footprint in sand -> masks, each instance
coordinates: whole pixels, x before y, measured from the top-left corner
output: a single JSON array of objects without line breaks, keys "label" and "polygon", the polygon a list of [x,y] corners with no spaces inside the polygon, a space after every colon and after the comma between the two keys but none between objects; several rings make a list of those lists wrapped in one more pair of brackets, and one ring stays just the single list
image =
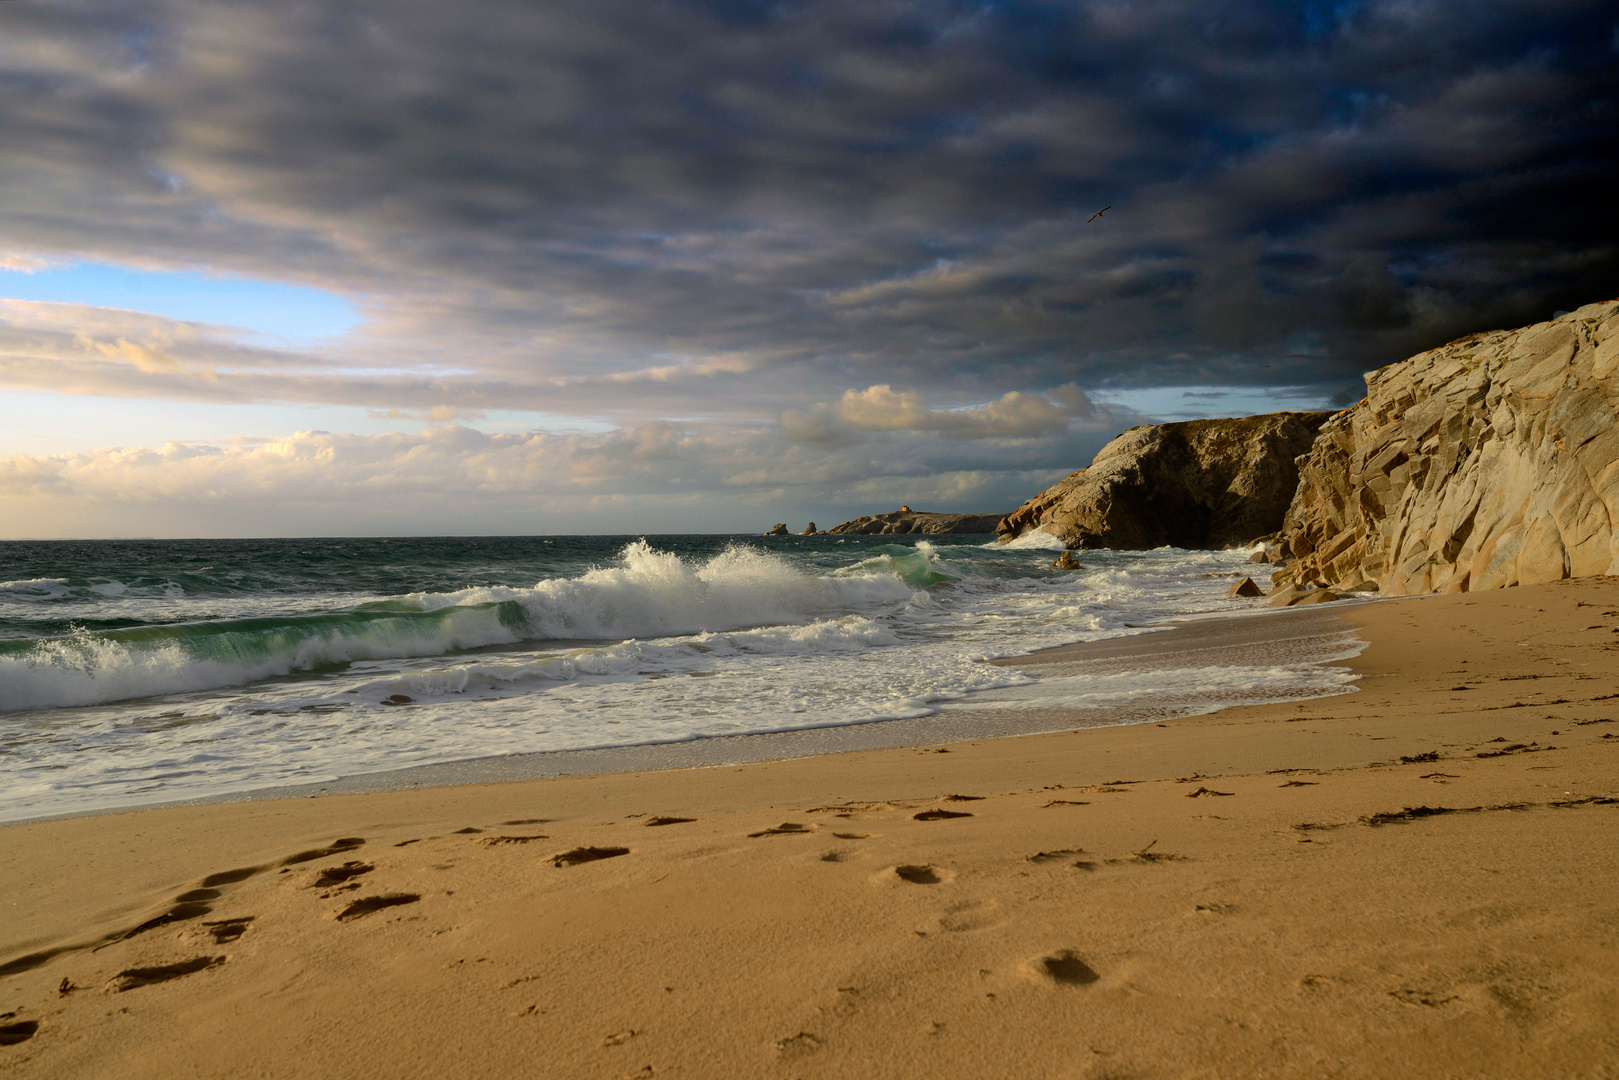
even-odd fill
[{"label": "footprint in sand", "polygon": [[1034,863],[1043,863],[1062,860],[1075,856],[1083,854],[1083,849],[1057,849],[1038,852],[1026,857],[1026,861]]},{"label": "footprint in sand", "polygon": [[199,902],[211,900],[219,898],[222,894],[221,890],[209,888],[199,888],[182,893],[175,897],[176,902],[182,903]]},{"label": "footprint in sand", "polygon": [[119,941],[124,941],[151,930],[167,925],[196,918],[210,913],[213,909],[207,903],[191,902],[177,904],[165,912],[144,922],[97,947],[102,948]]},{"label": "footprint in sand", "polygon": [[254,915],[236,918],[214,921],[204,923],[216,944],[227,944],[235,941],[242,937],[250,923],[254,921]]},{"label": "footprint in sand", "polygon": [[631,850],[624,847],[595,847],[579,847],[552,857],[553,864],[559,868],[626,855]]},{"label": "footprint in sand", "polygon": [[205,888],[213,888],[218,886],[238,883],[265,871],[269,866],[255,866],[223,871],[208,875],[201,880],[200,885]]},{"label": "footprint in sand", "polygon": [[227,958],[223,956],[200,956],[192,959],[167,965],[126,969],[112,979],[112,989],[117,993],[169,981],[224,964]]},{"label": "footprint in sand", "polygon": [[1071,800],[1052,800],[1043,804],[1043,808],[1048,808],[1060,806],[1086,806],[1091,804],[1087,801]]},{"label": "footprint in sand", "polygon": [[337,921],[344,922],[353,920],[386,908],[404,905],[418,902],[421,898],[417,893],[395,893],[357,899],[335,915]]},{"label": "footprint in sand", "polygon": [[[348,882],[352,879],[371,872],[375,869],[374,865],[358,861],[349,861],[340,865],[326,868],[321,871],[308,887],[313,888],[328,888]],[[358,883],[353,883],[353,887],[358,887]]]},{"label": "footprint in sand", "polygon": [[324,848],[303,851],[272,863],[232,869],[207,875],[192,889],[177,895],[174,906],[126,931],[112,933],[92,942],[48,948],[0,963],[0,977],[32,970],[63,954],[88,949],[96,951],[151,930],[211,913],[210,902],[223,896],[222,887],[239,883],[275,867],[286,867],[353,850],[365,844],[365,838],[347,837],[335,840]]},{"label": "footprint in sand", "polygon": [[823,1041],[817,1036],[811,1033],[801,1031],[793,1036],[777,1040],[776,1047],[779,1053],[785,1057],[799,1057],[813,1052],[819,1049]]},{"label": "footprint in sand", "polygon": [[912,815],[913,820],[928,821],[970,817],[975,815],[968,812],[939,809],[933,809],[920,812]]},{"label": "footprint in sand", "polygon": [[548,823],[553,819],[517,819],[505,821],[501,823],[504,826],[523,826],[544,824]]},{"label": "footprint in sand", "polygon": [[1072,949],[1061,949],[1034,960],[1030,966],[1036,975],[1063,986],[1080,986],[1089,985],[1099,981],[1100,975],[1093,969]]},{"label": "footprint in sand", "polygon": [[524,844],[538,840],[549,839],[549,835],[541,834],[534,834],[530,835],[499,835],[484,837],[474,841],[476,845],[490,847],[495,846]]},{"label": "footprint in sand", "polygon": [[868,880],[876,885],[891,885],[901,883],[916,885],[936,885],[951,882],[954,878],[954,872],[932,864],[902,864],[885,868],[872,875]]},{"label": "footprint in sand", "polygon": [[751,838],[755,838],[769,835],[802,834],[814,831],[816,827],[799,823],[785,822],[777,826],[767,828],[758,832],[747,834]]},{"label": "footprint in sand", "polygon": [[997,914],[998,903],[992,900],[984,901],[965,901],[951,905],[939,919],[938,924],[941,930],[953,933],[962,933],[992,928],[1004,924],[1005,920]]},{"label": "footprint in sand", "polygon": [[649,827],[656,827],[691,822],[697,820],[692,818],[672,816],[655,816],[646,820],[643,824]]},{"label": "footprint in sand", "polygon": [[1136,861],[1147,863],[1155,863],[1175,861],[1188,861],[1186,856],[1169,853],[1155,852],[1151,849],[1159,842],[1155,839],[1143,848],[1133,853],[1131,858]]},{"label": "footprint in sand", "polygon": [[38,1021],[28,1020],[12,1023],[0,1024],[0,1046],[7,1046],[19,1044],[26,1041],[34,1036],[40,1026]]},{"label": "footprint in sand", "polygon": [[[324,848],[307,850],[281,860],[279,866],[290,866],[348,852],[363,846],[366,842],[365,838],[345,837],[335,840]],[[203,885],[209,885],[209,881],[205,879]]]}]

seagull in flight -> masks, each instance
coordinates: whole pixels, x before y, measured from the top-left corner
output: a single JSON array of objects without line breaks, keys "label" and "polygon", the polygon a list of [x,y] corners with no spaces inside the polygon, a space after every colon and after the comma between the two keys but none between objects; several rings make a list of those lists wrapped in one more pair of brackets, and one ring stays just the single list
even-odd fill
[{"label": "seagull in flight", "polygon": [[1087,223],[1101,217],[1107,210],[1111,209],[1111,206],[1106,206],[1091,216],[1087,221]]}]

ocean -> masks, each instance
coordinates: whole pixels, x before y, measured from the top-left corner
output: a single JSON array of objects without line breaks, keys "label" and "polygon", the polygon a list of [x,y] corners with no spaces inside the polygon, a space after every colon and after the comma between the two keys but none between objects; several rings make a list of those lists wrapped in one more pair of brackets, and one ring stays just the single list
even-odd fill
[{"label": "ocean", "polygon": [[1154,623],[1262,608],[1224,596],[1231,583],[1252,569],[1245,551],[1080,552],[1081,571],[1054,570],[1047,538],[1001,546],[986,536],[791,537],[674,535],[451,538],[0,542],[0,821],[189,799],[488,756],[654,744],[935,716],[962,709],[1054,709],[1111,722],[1156,720],[1241,703],[1311,697],[1349,690],[1352,674],[1324,662],[1354,655],[1359,646],[1347,632],[1316,642],[1312,652],[1132,669],[1014,668],[986,662],[1060,644],[1151,632]]}]

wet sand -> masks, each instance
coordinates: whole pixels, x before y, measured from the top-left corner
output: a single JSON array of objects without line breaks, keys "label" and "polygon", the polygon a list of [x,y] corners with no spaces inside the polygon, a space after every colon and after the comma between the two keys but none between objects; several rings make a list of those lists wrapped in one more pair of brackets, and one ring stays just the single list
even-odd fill
[{"label": "wet sand", "polygon": [[[0,827],[0,1074],[18,1076],[1093,1077],[1619,1076],[1619,659],[1619,581],[1588,579],[1484,594],[1420,598],[1343,608],[1366,640],[1360,693],[1154,723],[690,768],[183,806]],[[1209,648],[1260,649],[1225,622],[1203,631]],[[1085,663],[1103,658],[1067,652],[1026,662]]]}]

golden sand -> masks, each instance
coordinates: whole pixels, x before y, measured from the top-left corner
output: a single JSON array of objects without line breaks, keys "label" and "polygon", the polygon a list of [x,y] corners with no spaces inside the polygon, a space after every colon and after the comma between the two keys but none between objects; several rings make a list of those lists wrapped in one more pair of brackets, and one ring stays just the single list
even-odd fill
[{"label": "golden sand", "polygon": [[1367,641],[1359,693],[1170,722],[712,768],[147,810],[0,827],[0,1075],[20,1077],[471,1077],[688,1078],[1619,1077],[1619,580],[1589,579],[1487,593],[1402,600],[1344,609]]}]

